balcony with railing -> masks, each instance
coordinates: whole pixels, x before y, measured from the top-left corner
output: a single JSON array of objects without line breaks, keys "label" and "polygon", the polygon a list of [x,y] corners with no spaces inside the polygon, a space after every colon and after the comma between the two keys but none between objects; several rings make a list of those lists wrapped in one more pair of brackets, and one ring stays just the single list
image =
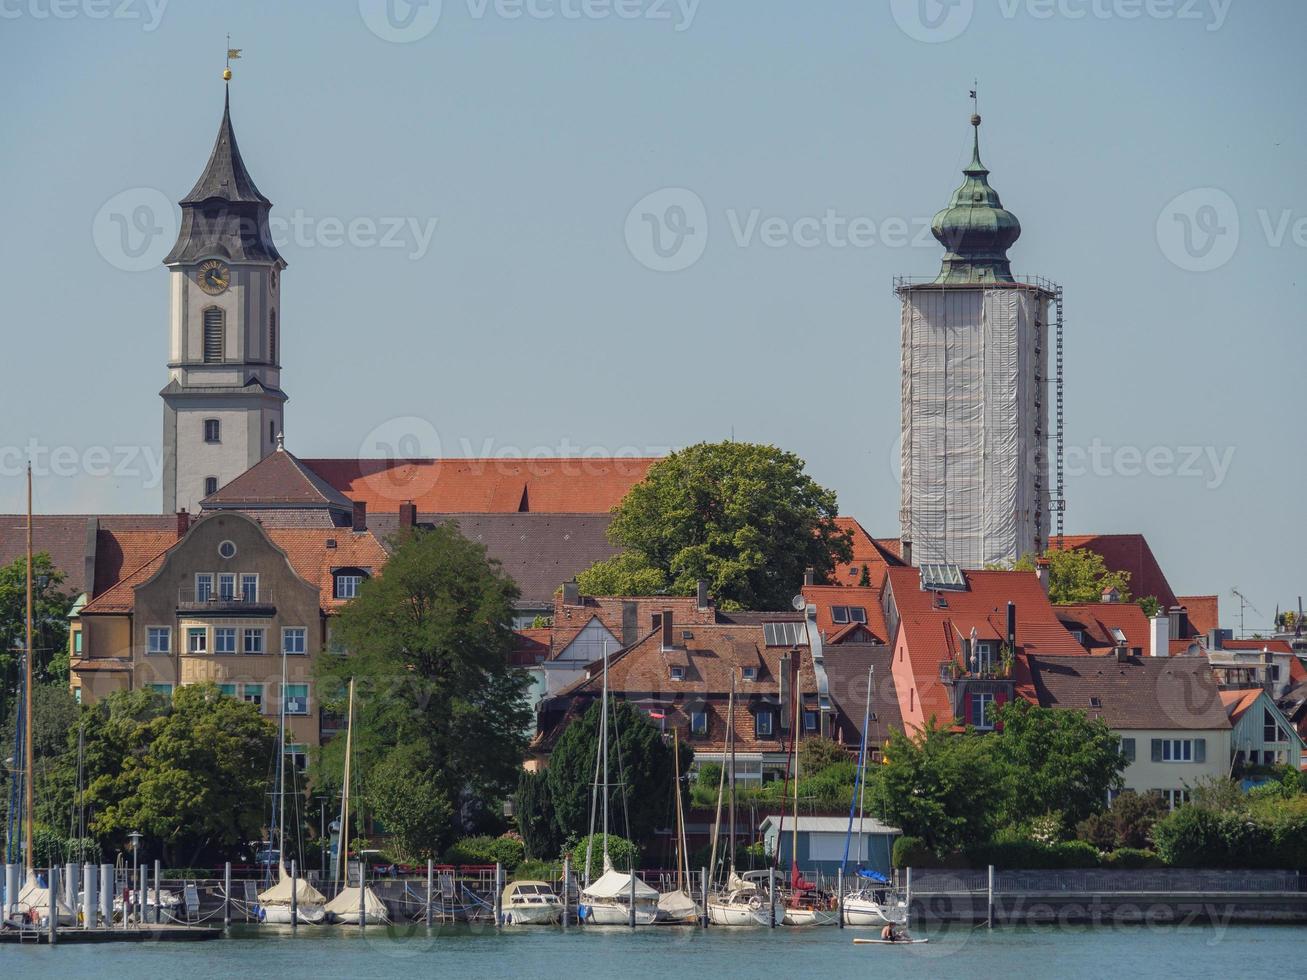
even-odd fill
[{"label": "balcony with railing", "polygon": [[227,615],[270,615],[276,612],[274,589],[262,584],[255,588],[239,588],[228,590],[219,587],[203,588],[183,587],[179,589],[177,607],[179,613]]},{"label": "balcony with railing", "polygon": [[940,679],[949,694],[954,718],[971,723],[976,710],[974,699],[979,696],[995,705],[1007,703],[1014,699],[1015,682],[1012,676],[1012,662],[1008,660],[991,662],[981,661],[965,667],[961,660],[955,659],[939,663]]}]

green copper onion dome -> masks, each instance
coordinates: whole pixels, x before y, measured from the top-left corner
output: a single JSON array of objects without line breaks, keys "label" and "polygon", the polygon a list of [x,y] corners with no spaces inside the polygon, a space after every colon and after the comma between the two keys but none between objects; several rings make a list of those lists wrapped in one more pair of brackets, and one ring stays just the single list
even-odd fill
[{"label": "green copper onion dome", "polygon": [[1020,224],[1015,215],[1003,208],[997,192],[988,185],[988,171],[980,161],[978,135],[981,117],[975,114],[970,118],[974,129],[973,158],[964,170],[965,180],[954,194],[948,207],[936,214],[932,222],[932,234],[947,249],[936,284],[1013,282],[1007,250],[1020,237]]}]

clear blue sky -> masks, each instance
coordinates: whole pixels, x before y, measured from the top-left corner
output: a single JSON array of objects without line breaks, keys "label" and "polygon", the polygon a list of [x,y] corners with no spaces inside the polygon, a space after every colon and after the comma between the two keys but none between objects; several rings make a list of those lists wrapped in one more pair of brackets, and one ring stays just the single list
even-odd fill
[{"label": "clear blue sky", "polygon": [[[288,223],[282,324],[288,446],[303,456],[356,454],[379,425],[386,440],[426,419],[446,454],[648,452],[731,435],[791,448],[873,533],[897,535],[898,311],[892,276],[933,274],[941,250],[910,243],[955,187],[969,147],[967,89],[979,77],[985,163],[1025,231],[1011,253],[1016,271],[1056,279],[1067,289],[1067,440],[1084,461],[1069,483],[1068,531],[1145,531],[1178,592],[1220,592],[1225,622],[1237,624],[1236,586],[1266,615],[1304,590],[1302,280],[1307,248],[1307,146],[1302,113],[1307,5],[1297,0],[926,0],[794,2],[767,0],[662,0],[445,0],[439,14],[394,0],[395,30],[382,2],[148,4],[143,0],[4,0],[0,7],[4,212],[0,249],[6,283],[2,511],[23,509],[15,446],[69,447],[36,481],[39,510],[153,511],[160,498],[146,465],[123,454],[159,452],[168,291],[163,267],[125,272],[105,205],[182,197],[204,165],[221,112],[224,33],[244,52],[231,87],[236,133],[255,180]],[[684,188],[655,206],[701,200],[705,219],[686,213],[703,255],[680,271],[658,272],[633,205],[661,188]],[[378,244],[391,218],[404,219],[399,249]],[[358,219],[366,223],[342,245],[331,223]],[[844,221],[875,239],[850,244]],[[1151,473],[1131,455],[1154,451]]]}]

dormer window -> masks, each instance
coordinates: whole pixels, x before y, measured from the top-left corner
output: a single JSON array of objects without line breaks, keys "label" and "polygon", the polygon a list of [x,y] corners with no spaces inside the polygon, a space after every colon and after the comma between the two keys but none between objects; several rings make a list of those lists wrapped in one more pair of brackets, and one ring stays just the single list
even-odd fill
[{"label": "dormer window", "polygon": [[351,599],[357,596],[360,585],[365,577],[359,570],[348,570],[335,573],[334,579],[334,597],[338,599]]},{"label": "dormer window", "polygon": [[865,607],[857,606],[841,606],[832,606],[832,622],[836,625],[843,625],[851,623],[865,624],[867,620],[867,615]]},{"label": "dormer window", "polygon": [[679,682],[685,680],[685,668],[681,665],[670,665],[670,680]]},{"label": "dormer window", "polygon": [[741,676],[744,681],[756,681],[758,676],[758,668],[755,666],[745,666],[741,668]]}]

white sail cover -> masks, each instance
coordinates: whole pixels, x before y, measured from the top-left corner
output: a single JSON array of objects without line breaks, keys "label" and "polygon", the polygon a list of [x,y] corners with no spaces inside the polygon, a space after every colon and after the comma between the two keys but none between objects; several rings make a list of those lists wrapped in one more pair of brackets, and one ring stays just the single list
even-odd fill
[{"label": "white sail cover", "polygon": [[[23,915],[30,909],[35,909],[39,916],[45,917],[49,914],[50,902],[50,894],[48,888],[40,884],[34,872],[29,872],[25,882],[18,895],[17,908],[19,914]],[[61,895],[56,895],[56,906],[59,920],[72,919],[75,913],[68,906]]]},{"label": "white sail cover", "polygon": [[[356,914],[360,907],[360,888],[351,886],[344,888],[326,905],[325,910],[330,913],[337,915]],[[387,910],[384,904],[370,887],[365,887],[363,891],[363,901],[365,905],[366,914],[369,918],[387,915]]]},{"label": "white sail cover", "polygon": [[679,920],[698,915],[699,911],[697,904],[684,890],[676,890],[661,895],[658,902],[659,910],[669,918]]},{"label": "white sail cover", "polygon": [[970,570],[1040,552],[1046,539],[1050,507],[1046,439],[1049,431],[1047,401],[1041,388],[1047,376],[1047,292],[1014,286],[1010,288],[909,288],[902,291],[902,438],[901,535],[912,542],[912,562],[952,562]]},{"label": "white sail cover", "polygon": [[[609,869],[581,893],[583,900],[629,898],[632,893],[632,875],[613,869]],[[635,895],[637,900],[657,899],[659,893],[636,876],[635,881]]]},{"label": "white sail cover", "polygon": [[[287,875],[283,874],[280,880],[270,888],[259,894],[258,900],[261,905],[290,905],[292,900],[292,889],[291,878]],[[303,878],[296,878],[295,883],[295,890],[296,901],[299,906],[321,906],[326,902],[325,897]],[[357,891],[355,897],[355,908],[357,908]]]}]

